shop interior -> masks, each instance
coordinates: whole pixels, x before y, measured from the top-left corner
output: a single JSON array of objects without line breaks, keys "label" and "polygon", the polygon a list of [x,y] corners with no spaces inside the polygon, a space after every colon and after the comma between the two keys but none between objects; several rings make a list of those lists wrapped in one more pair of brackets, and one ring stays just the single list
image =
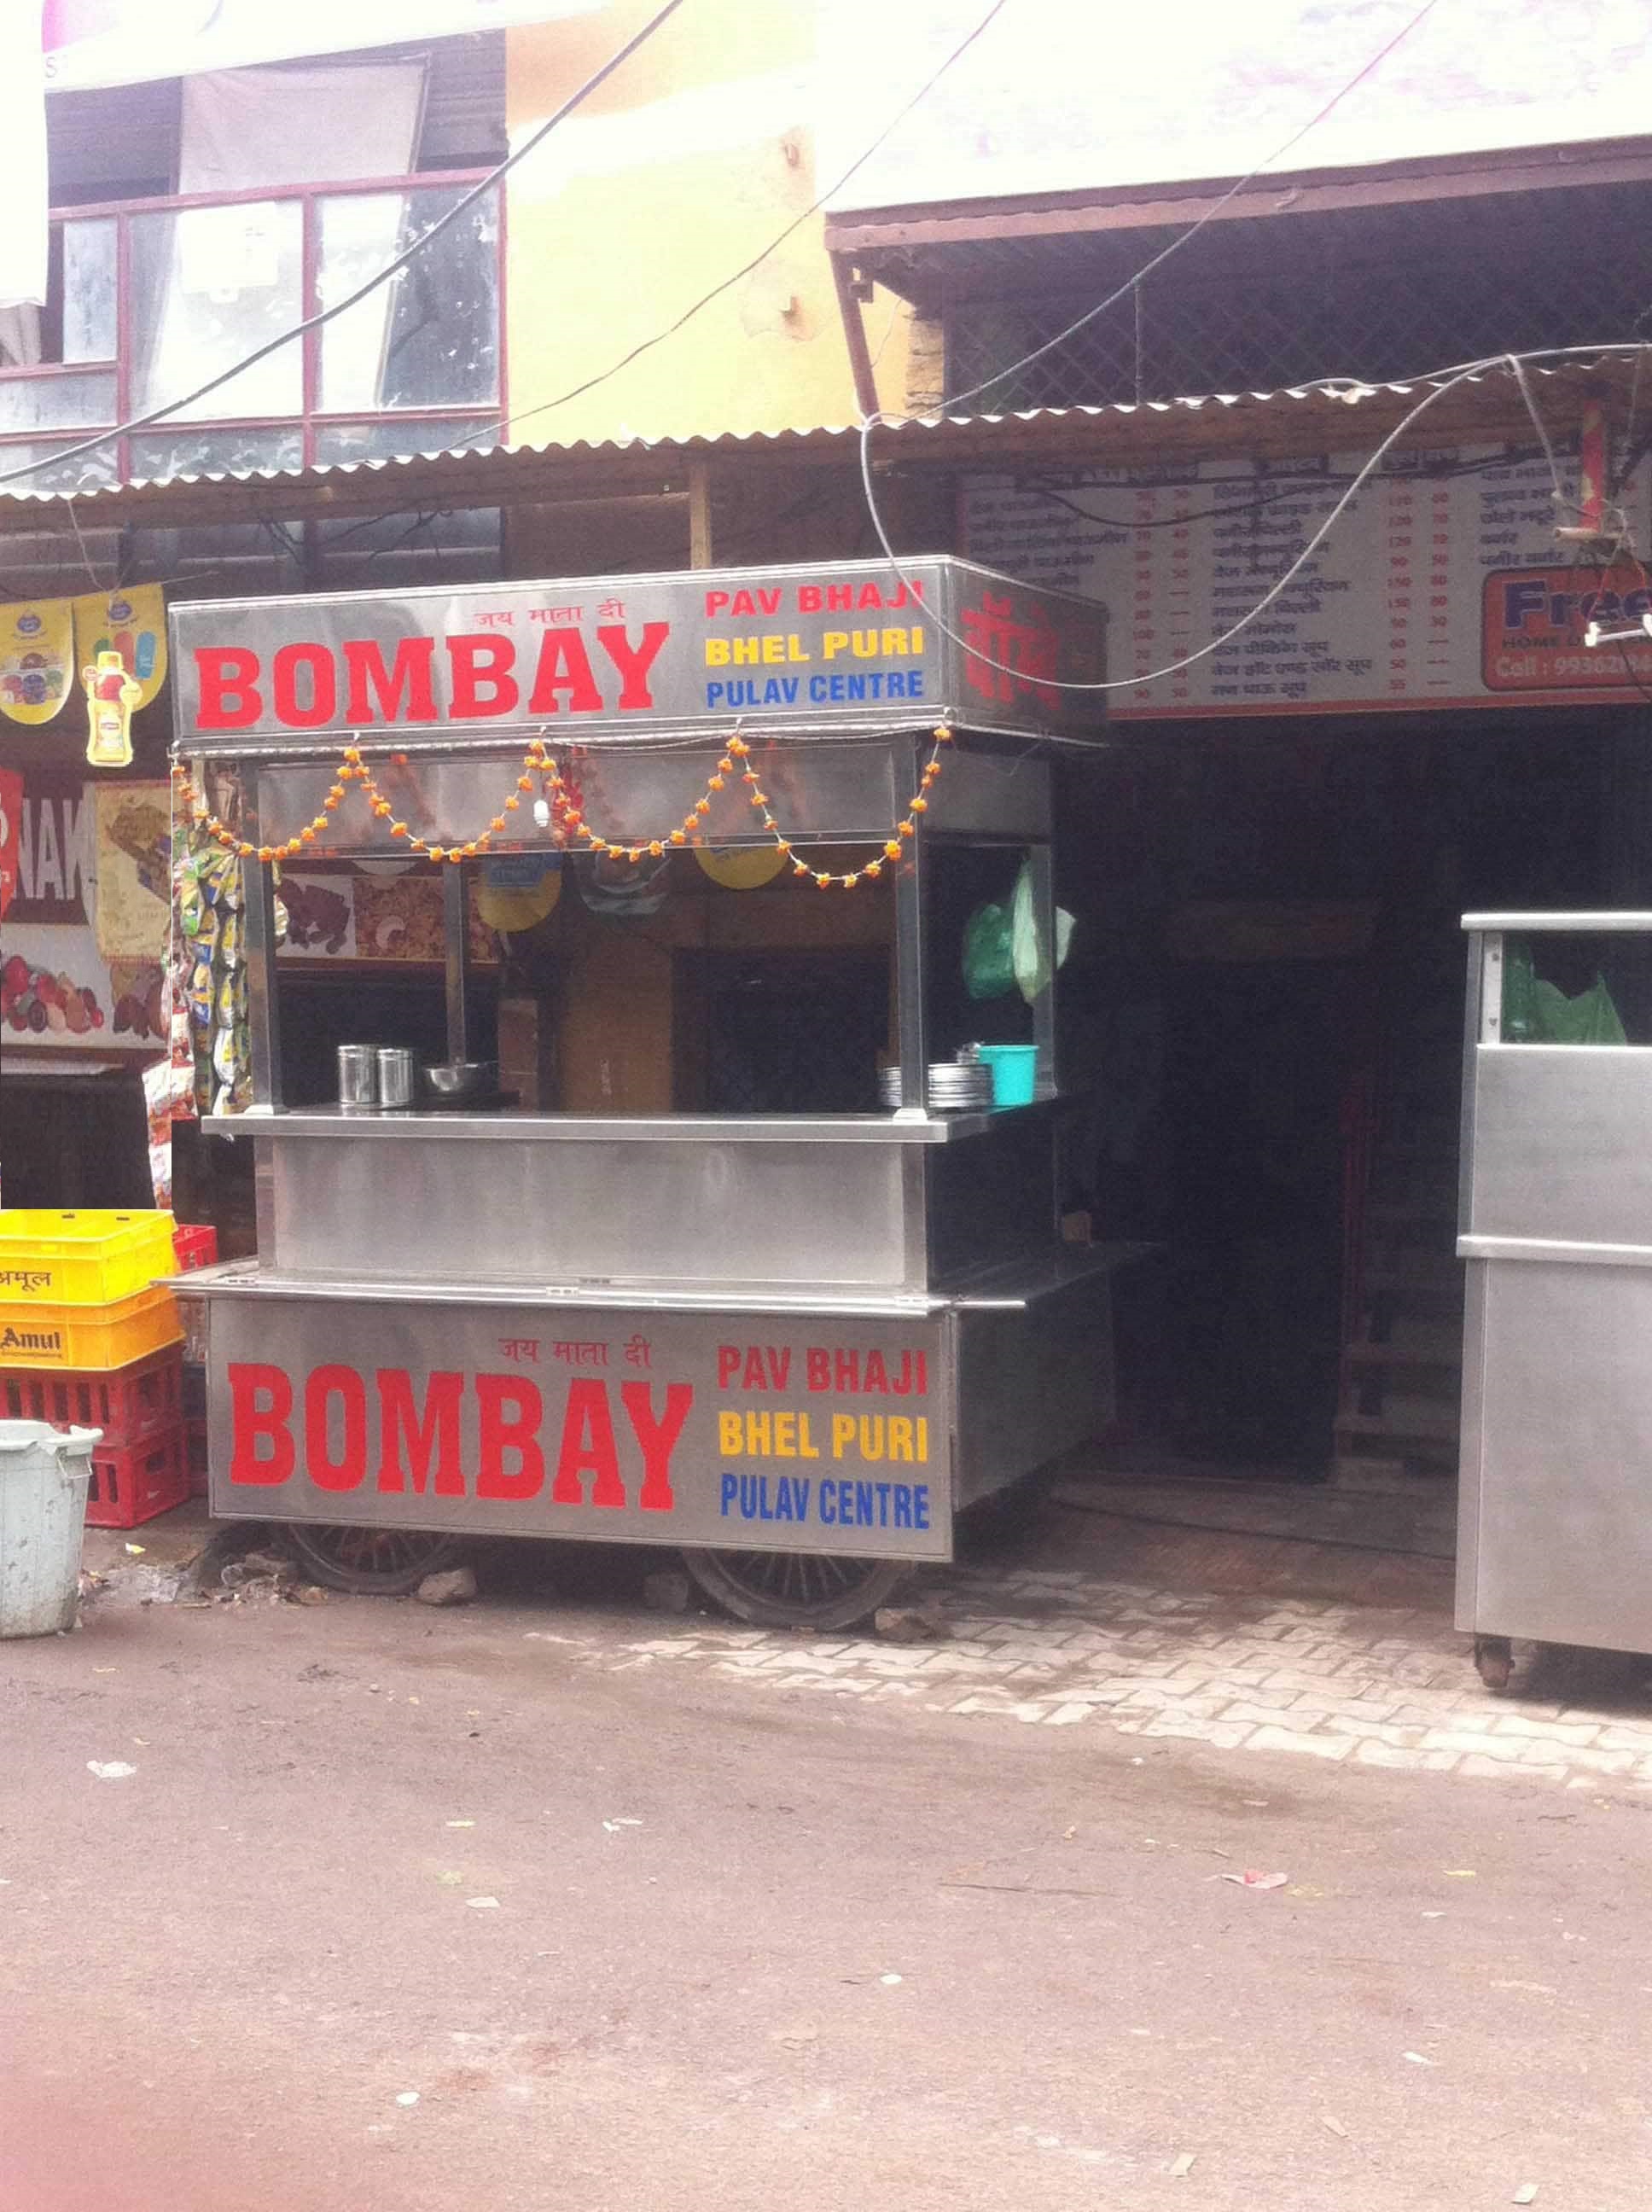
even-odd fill
[{"label": "shop interior", "polygon": [[[1118,1282],[1120,1429],[1099,1458],[1104,1474],[1151,1484],[1318,1485],[1449,1501],[1455,1475],[1461,1346],[1461,1272],[1455,1256],[1465,954],[1460,917],[1470,909],[1645,905],[1652,877],[1652,802],[1643,713],[1614,709],[1177,725],[1121,730],[1103,761],[1068,775],[1060,802],[1056,895],[1079,919],[1064,993],[1065,1080],[1083,1096],[1069,1138],[1066,1202],[1090,1210],[1102,1233],[1151,1248]],[[1539,944],[1539,969],[1573,1007],[1590,1007],[1600,976],[1631,1038],[1648,1031],[1652,1000],[1629,946]]]},{"label": "shop interior", "polygon": [[[531,1110],[573,1115],[878,1113],[878,1073],[897,1056],[897,993],[893,873],[827,898],[799,884],[779,855],[761,848],[668,854],[640,867],[576,854],[466,864],[466,1055],[500,1061],[504,1098]],[[316,863],[282,886],[289,935],[277,964],[283,1103],[293,1108],[328,1104],[337,1097],[337,1047],[353,1041],[410,1047],[422,1064],[450,1057],[440,930],[441,869],[412,862]],[[950,1060],[973,1043],[1031,1043],[1032,1011],[1012,988],[985,1000],[971,994],[963,951],[971,918],[989,906],[1007,911],[1026,854],[1017,843],[953,845],[937,840],[924,855],[931,932],[924,985],[932,1060]],[[395,956],[377,958],[359,941],[342,957],[343,915],[362,930],[362,890]],[[853,867],[859,852],[811,845],[811,863],[829,870]],[[409,932],[428,934],[407,957]]]}]

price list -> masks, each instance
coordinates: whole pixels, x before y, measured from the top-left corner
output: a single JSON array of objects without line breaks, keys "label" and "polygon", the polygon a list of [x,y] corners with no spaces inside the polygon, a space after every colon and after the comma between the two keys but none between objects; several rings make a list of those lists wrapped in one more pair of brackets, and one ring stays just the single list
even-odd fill
[{"label": "price list", "polygon": [[[964,489],[965,549],[971,558],[1032,582],[1100,599],[1109,609],[1109,674],[1138,680],[1110,696],[1110,713],[1123,719],[1491,704],[1519,690],[1537,699],[1622,686],[1621,664],[1587,662],[1576,594],[1546,653],[1514,653],[1498,627],[1504,617],[1487,579],[1517,574],[1550,577],[1564,557],[1553,536],[1558,514],[1548,465],[1488,447],[1406,455],[1363,485],[1310,550],[1355,471],[1347,458],[1270,465],[1214,461],[1190,477],[1095,471],[1041,474],[1036,485],[997,475],[970,478]],[[1652,468],[1643,465],[1623,495],[1637,544],[1652,536]],[[1616,592],[1637,580],[1633,564],[1604,580]]]}]

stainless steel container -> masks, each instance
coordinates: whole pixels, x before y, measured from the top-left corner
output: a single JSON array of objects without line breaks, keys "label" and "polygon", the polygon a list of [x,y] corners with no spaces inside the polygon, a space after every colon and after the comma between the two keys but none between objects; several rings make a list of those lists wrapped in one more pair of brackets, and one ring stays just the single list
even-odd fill
[{"label": "stainless steel container", "polygon": [[416,1058],[412,1050],[404,1048],[380,1048],[377,1055],[379,1105],[387,1109],[406,1109],[414,1103],[417,1070]]},{"label": "stainless steel container", "polygon": [[374,1045],[361,1043],[343,1043],[337,1048],[337,1055],[339,1104],[345,1107],[375,1107],[379,1102],[379,1078],[378,1049]]}]

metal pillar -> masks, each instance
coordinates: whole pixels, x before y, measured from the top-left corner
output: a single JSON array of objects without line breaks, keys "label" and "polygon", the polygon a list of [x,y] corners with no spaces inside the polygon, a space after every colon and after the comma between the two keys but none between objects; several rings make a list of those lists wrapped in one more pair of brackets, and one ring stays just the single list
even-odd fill
[{"label": "metal pillar", "polygon": [[[242,863],[245,897],[244,943],[252,1104],[276,1109],[283,1104],[279,1006],[276,973],[276,890],[273,867],[256,861]],[[261,778],[249,770],[246,808],[250,823],[245,835],[257,844],[263,834]]]},{"label": "metal pillar", "polygon": [[465,868],[462,866],[447,866],[443,877],[446,1018],[447,1055],[450,1060],[461,1061],[470,1059],[467,989],[467,947],[468,904]]},{"label": "metal pillar", "polygon": [[922,832],[908,842],[905,859],[896,873],[896,979],[901,1108],[923,1110],[926,1104],[927,1035],[925,1004],[926,896],[928,859]]}]

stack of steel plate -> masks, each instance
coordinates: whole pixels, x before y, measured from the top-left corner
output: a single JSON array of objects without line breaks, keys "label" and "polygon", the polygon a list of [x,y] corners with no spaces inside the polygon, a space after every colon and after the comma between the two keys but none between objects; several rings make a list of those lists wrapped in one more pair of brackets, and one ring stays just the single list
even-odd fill
[{"label": "stack of steel plate", "polygon": [[[932,1062],[927,1073],[927,1106],[931,1111],[940,1113],[986,1111],[992,1107],[993,1098],[991,1070],[978,1060]],[[900,1105],[900,1071],[884,1067],[878,1074],[879,1096],[885,1110],[893,1111]]]}]

